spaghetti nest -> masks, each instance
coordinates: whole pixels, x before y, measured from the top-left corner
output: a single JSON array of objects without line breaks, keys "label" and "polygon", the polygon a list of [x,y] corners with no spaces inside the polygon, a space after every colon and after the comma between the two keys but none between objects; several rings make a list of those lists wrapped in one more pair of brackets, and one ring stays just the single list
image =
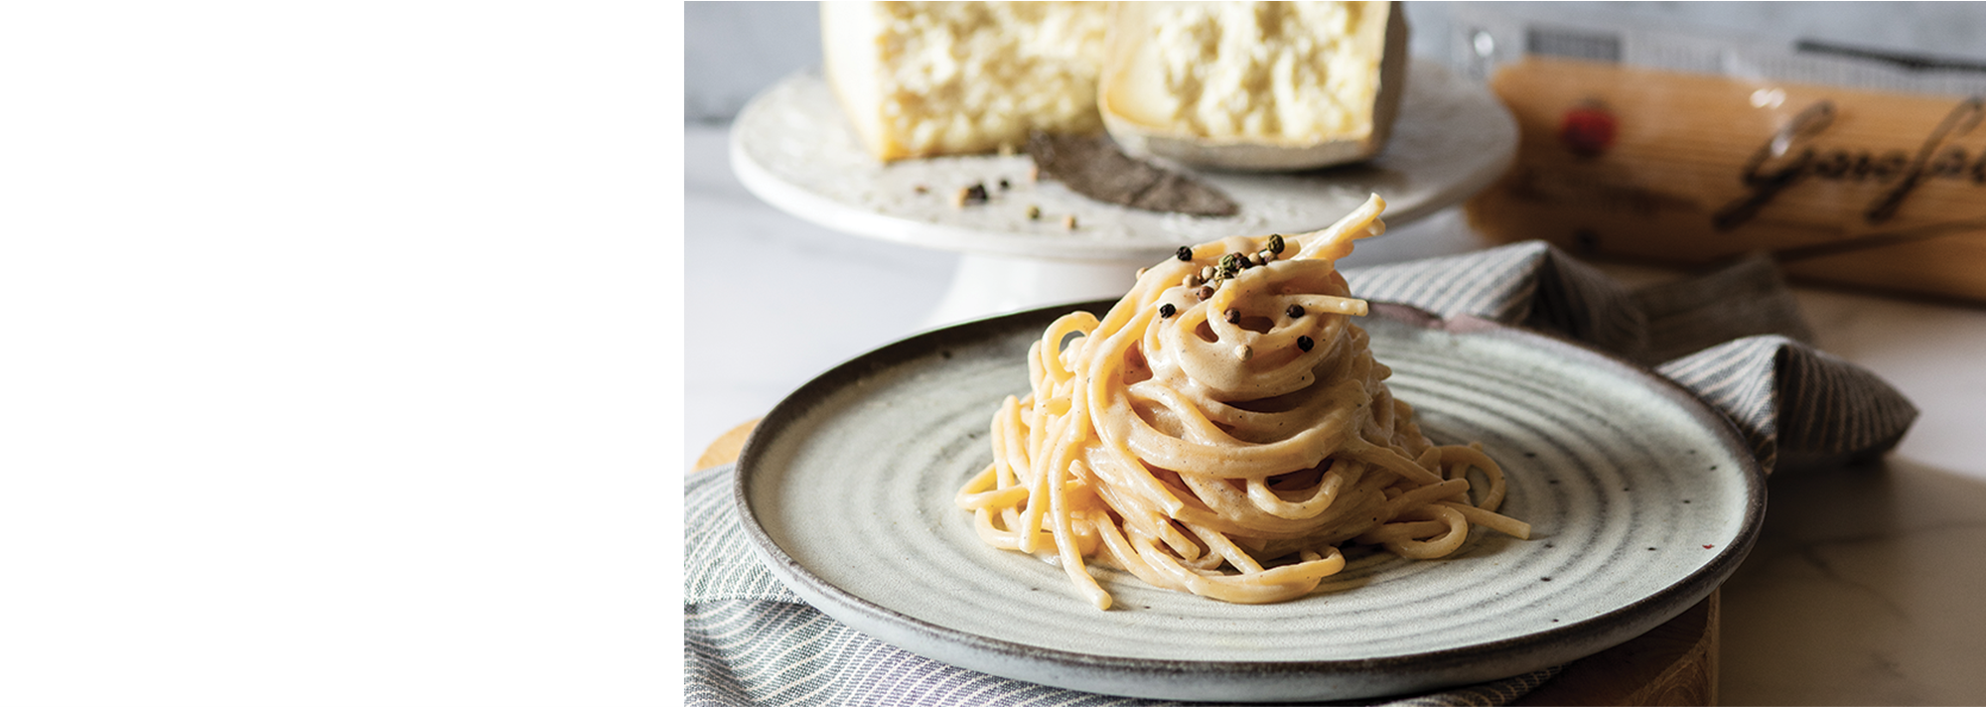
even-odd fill
[{"label": "spaghetti nest", "polygon": [[1133,289],[1099,320],[1085,311],[1056,319],[1029,351],[1030,395],[1005,398],[990,425],[994,460],[959,491],[957,504],[973,512],[979,536],[994,547],[1055,557],[1082,595],[1103,610],[1112,599],[1087,570],[1088,563],[1116,567],[1156,586],[1238,603],[1268,603],[1302,597],[1345,566],[1342,543],[1370,543],[1407,558],[1440,558],[1461,547],[1473,523],[1524,539],[1529,525],[1496,513],[1506,491],[1502,471],[1478,446],[1434,445],[1418,430],[1411,406],[1393,398],[1384,383],[1391,370],[1372,359],[1366,334],[1349,319],[1367,313],[1335,266],[1356,239],[1382,233],[1384,202],[1377,196],[1330,228],[1289,238],[1235,237],[1193,247],[1141,273]]}]

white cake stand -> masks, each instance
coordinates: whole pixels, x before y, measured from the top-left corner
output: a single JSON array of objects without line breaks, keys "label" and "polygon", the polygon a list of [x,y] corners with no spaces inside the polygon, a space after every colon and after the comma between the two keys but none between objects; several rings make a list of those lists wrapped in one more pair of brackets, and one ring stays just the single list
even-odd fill
[{"label": "white cake stand", "polygon": [[[775,207],[825,227],[856,235],[963,253],[948,292],[927,320],[932,326],[1047,304],[1116,297],[1130,288],[1137,268],[1156,263],[1180,246],[1236,235],[1303,232],[1328,226],[1376,192],[1389,202],[1384,220],[1398,226],[1458,203],[1486,186],[1512,164],[1518,140],[1514,120],[1487,88],[1464,80],[1433,61],[1417,59],[1410,64],[1406,93],[1387,148],[1378,158],[1359,165],[1288,174],[1198,173],[1242,206],[1234,217],[1198,217],[1142,211],[1091,200],[1054,181],[1031,181],[1032,160],[1025,155],[946,157],[883,164],[864,151],[824,79],[812,71],[791,76],[756,96],[733,121],[730,148],[733,170],[749,190]],[[984,204],[955,207],[953,194],[972,184],[984,184],[991,198]],[[1075,229],[1064,227],[1065,216],[1075,217]],[[1027,217],[1030,205],[1040,217]]]}]

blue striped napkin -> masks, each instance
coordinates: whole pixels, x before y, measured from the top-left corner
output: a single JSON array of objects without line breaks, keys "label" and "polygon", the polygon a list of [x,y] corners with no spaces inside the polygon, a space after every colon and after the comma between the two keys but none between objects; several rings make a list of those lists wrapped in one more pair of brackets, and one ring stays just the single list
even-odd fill
[{"label": "blue striped napkin", "polygon": [[[1346,270],[1352,289],[1367,299],[1412,305],[1443,317],[1476,317],[1570,338],[1652,368],[1694,392],[1738,424],[1766,470],[1869,459],[1893,447],[1916,417],[1916,408],[1875,374],[1810,346],[1811,336],[1775,266],[1761,256],[1685,281],[1632,290],[1543,242],[1528,242],[1457,256]],[[730,493],[733,468],[727,466],[691,475],[686,483],[685,616],[686,703],[693,705],[831,705],[1119,707],[1191,704],[1082,693],[982,674],[917,656],[868,637],[812,609],[761,567],[749,546]],[[1547,669],[1488,683],[1385,702],[1390,705],[1504,705],[1524,695],[1559,672]]]}]

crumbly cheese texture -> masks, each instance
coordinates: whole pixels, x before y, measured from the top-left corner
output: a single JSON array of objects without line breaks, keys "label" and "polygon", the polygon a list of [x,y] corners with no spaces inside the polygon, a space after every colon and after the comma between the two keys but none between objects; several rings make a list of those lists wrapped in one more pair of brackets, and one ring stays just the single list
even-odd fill
[{"label": "crumbly cheese texture", "polygon": [[826,74],[849,118],[871,153],[884,160],[1019,149],[1032,129],[1064,133],[1098,132],[1102,126],[1096,107],[1097,75],[1102,63],[1108,19],[1107,2],[827,2],[821,4]]},{"label": "crumbly cheese texture", "polygon": [[1127,81],[1120,98],[1109,105],[1120,116],[1167,132],[1218,139],[1248,139],[1293,142],[1362,137],[1372,132],[1389,9],[1387,2],[1188,2],[1145,5],[1145,20],[1125,29],[1142,33],[1125,39],[1135,47],[1126,58],[1135,64],[1119,74]]}]

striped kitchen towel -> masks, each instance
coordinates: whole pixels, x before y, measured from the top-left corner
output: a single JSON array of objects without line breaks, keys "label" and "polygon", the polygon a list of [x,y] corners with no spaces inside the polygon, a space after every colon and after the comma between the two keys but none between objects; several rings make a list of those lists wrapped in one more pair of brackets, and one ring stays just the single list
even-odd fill
[{"label": "striped kitchen towel", "polygon": [[[1809,333],[1771,261],[1753,259],[1679,282],[1632,290],[1547,244],[1531,241],[1478,252],[1345,271],[1354,291],[1371,300],[1408,304],[1444,317],[1478,317],[1573,339],[1651,368],[1685,387],[1736,422],[1766,469],[1870,457],[1892,448],[1913,421],[1917,410],[1877,375],[1812,347]],[[692,474],[685,487],[685,655],[688,705],[940,705],[1139,706],[1191,704],[1081,693],[982,674],[913,655],[853,630],[809,607],[763,568],[749,545],[731,494],[731,466]],[[1388,703],[1407,705],[1502,705],[1516,700],[1558,673],[1551,669]]]},{"label": "striped kitchen towel", "polygon": [[1471,316],[1556,334],[1645,365],[1687,388],[1734,421],[1748,439],[1764,470],[1861,460],[1893,448],[1916,417],[1917,409],[1892,387],[1867,370],[1811,346],[1811,334],[1775,265],[1763,256],[1751,257],[1702,275],[1632,290],[1546,243],[1533,240],[1468,254],[1345,270],[1353,291],[1366,299],[1411,305],[1443,317]]}]

